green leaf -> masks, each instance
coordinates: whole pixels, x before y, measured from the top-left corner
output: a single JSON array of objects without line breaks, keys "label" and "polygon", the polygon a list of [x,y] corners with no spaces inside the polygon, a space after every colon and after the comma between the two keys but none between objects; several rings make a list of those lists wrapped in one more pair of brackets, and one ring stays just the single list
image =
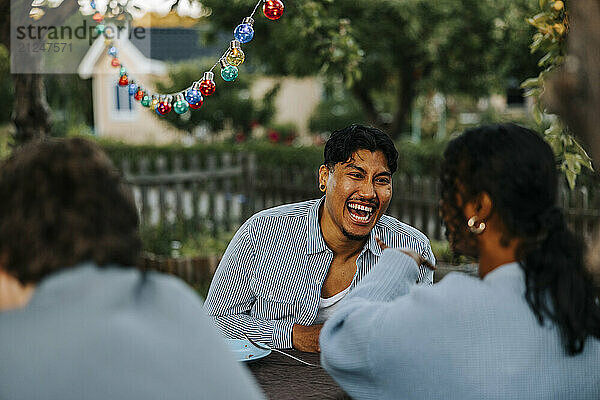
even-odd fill
[{"label": "green leaf", "polygon": [[530,88],[537,87],[540,83],[540,78],[539,76],[535,78],[530,78],[521,83],[520,87],[524,89],[526,88]]},{"label": "green leaf", "polygon": [[564,170],[570,189],[572,190],[575,188],[577,175],[571,171],[569,170]]},{"label": "green leaf", "polygon": [[536,106],[533,111],[533,118],[537,125],[541,125],[543,117],[542,113]]},{"label": "green leaf", "polygon": [[538,66],[542,67],[543,66],[547,65],[553,61],[553,57],[556,56],[550,52],[548,53],[538,61]]}]

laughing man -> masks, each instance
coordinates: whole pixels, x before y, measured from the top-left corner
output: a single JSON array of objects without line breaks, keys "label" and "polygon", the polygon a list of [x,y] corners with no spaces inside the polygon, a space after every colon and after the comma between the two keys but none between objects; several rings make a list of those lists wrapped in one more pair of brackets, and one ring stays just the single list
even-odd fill
[{"label": "laughing man", "polygon": [[[204,308],[227,337],[240,338],[244,333],[252,338],[277,348],[294,348],[301,351],[318,352],[320,328],[337,304],[377,263],[382,251],[375,238],[380,238],[387,246],[411,248],[434,264],[435,260],[428,239],[418,230],[384,214],[388,208],[392,195],[392,175],[397,167],[397,150],[388,135],[376,128],[352,125],[332,134],[325,147],[323,164],[319,169],[319,188],[325,195],[319,199],[280,206],[259,212],[243,224],[230,243],[213,279]],[[433,272],[423,266],[419,276],[420,283],[433,284]]]}]

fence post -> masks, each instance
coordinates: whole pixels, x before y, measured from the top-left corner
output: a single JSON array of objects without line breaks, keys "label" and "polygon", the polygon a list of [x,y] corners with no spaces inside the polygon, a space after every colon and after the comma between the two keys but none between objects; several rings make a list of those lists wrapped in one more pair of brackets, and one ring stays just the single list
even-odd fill
[{"label": "fence post", "polygon": [[[184,185],[178,180],[175,185],[175,213],[177,222],[184,220],[183,197]],[[173,160],[173,171],[175,175],[179,174],[183,172],[183,160],[181,155],[176,155]]]},{"label": "fence post", "polygon": [[[197,229],[199,225],[200,221],[199,198],[199,185],[197,181],[193,181],[190,186],[191,193],[192,213],[193,226]],[[189,157],[189,168],[191,172],[196,172],[200,171],[200,164],[198,155],[194,154]]]},{"label": "fence post", "polygon": [[[159,184],[159,223],[166,223],[167,208],[166,205],[166,188],[164,183]],[[160,156],[155,159],[156,165],[156,169],[158,174],[165,175],[167,172],[167,161],[164,156]]]},{"label": "fence post", "polygon": [[[150,225],[150,207],[148,195],[148,187],[144,185],[140,185],[141,199],[141,223],[143,226]],[[138,160],[138,173],[141,175],[147,175],[149,172],[149,161],[147,157],[143,157]]]},{"label": "fence post", "polygon": [[242,172],[243,195],[242,208],[242,219],[245,221],[255,213],[255,196],[254,185],[256,173],[256,157],[254,153],[245,153],[243,157]]},{"label": "fence post", "polygon": [[[217,230],[216,200],[216,184],[215,179],[209,179],[207,184],[208,194],[208,218],[210,222],[210,228],[213,236],[216,236]],[[217,171],[217,160],[215,155],[209,155],[207,158],[207,172],[213,172],[213,173]]]},{"label": "fence post", "polygon": [[[231,225],[232,199],[233,195],[232,190],[232,176],[225,176],[222,180],[223,184],[222,185],[224,200],[223,220],[222,220],[224,228],[227,232],[231,230]],[[221,166],[224,170],[228,170],[233,167],[232,162],[232,157],[231,153],[223,153],[222,156],[222,161]]]}]

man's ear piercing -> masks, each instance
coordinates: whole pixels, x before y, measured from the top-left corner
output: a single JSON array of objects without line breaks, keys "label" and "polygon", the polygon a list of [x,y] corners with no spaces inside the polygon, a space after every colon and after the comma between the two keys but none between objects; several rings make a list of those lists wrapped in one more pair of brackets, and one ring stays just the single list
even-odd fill
[{"label": "man's ear piercing", "polygon": [[326,186],[322,184],[319,186],[319,187],[322,192],[325,192]]}]

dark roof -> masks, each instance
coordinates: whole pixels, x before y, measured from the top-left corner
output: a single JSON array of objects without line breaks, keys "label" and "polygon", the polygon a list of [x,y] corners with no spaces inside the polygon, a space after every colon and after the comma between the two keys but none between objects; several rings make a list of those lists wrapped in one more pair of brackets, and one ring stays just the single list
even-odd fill
[{"label": "dark roof", "polygon": [[224,49],[219,46],[214,45],[206,47],[201,45],[199,37],[199,33],[196,29],[184,28],[151,28],[149,36],[141,41],[132,34],[130,40],[146,57],[163,61],[180,61],[213,56],[218,58]]}]

